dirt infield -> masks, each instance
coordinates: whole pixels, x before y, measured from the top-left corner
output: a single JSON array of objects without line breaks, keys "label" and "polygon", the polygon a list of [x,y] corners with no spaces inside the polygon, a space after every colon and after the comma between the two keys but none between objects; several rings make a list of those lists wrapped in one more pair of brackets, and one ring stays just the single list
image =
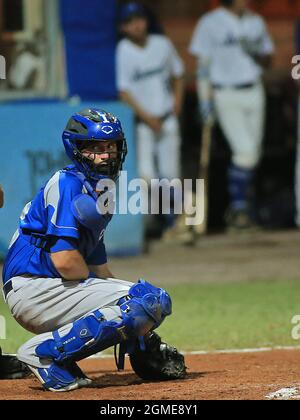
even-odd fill
[{"label": "dirt infield", "polygon": [[178,399],[182,400],[229,399],[237,400],[244,399],[254,399],[263,400],[271,393],[287,387],[297,387],[300,383],[300,350],[276,350],[267,352],[251,353],[194,355],[185,357],[188,368],[188,377],[183,381],[161,382],[143,382],[132,372],[127,360],[125,371],[120,373],[116,372],[113,359],[92,359],[82,362],[81,366],[90,377],[94,380],[92,388],[78,390],[70,393],[56,394],[42,391],[39,382],[31,377],[25,380],[0,382],[0,399],[10,400],[17,399],[40,400],[44,399],[85,400],[163,400]]}]

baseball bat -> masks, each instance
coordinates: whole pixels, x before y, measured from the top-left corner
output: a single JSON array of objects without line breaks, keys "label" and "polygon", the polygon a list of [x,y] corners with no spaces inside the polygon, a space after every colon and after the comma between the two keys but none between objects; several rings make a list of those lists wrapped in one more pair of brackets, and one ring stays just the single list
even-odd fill
[{"label": "baseball bat", "polygon": [[208,203],[209,171],[211,150],[212,136],[212,131],[214,123],[212,118],[204,123],[202,130],[202,138],[200,156],[199,165],[199,169],[198,178],[204,180],[204,197],[196,197],[195,193],[194,201],[196,204],[196,200],[200,200],[204,198],[204,218],[202,224],[197,224],[193,226],[194,233],[198,236],[205,235],[207,231],[208,215]]},{"label": "baseball bat", "polygon": [[188,227],[185,222],[186,218],[186,214],[179,216],[176,223],[177,230],[180,234],[180,242],[186,245],[195,246],[198,237],[205,235],[207,231],[208,211],[208,192],[209,172],[210,156],[212,137],[212,130],[214,123],[212,118],[203,125],[201,136],[202,137],[200,153],[198,177],[200,179],[204,179],[204,196],[197,197],[196,193],[189,191],[185,191],[185,195],[188,203],[190,203],[194,208],[198,202],[204,199],[204,219],[197,224]]}]

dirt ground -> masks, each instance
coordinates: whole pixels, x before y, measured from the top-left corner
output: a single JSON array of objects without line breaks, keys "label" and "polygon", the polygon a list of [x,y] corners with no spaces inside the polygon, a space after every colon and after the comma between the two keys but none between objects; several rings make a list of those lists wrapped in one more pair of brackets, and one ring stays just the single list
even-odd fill
[{"label": "dirt ground", "polygon": [[[216,400],[228,399],[235,400],[264,400],[271,393],[287,387],[298,387],[300,383],[300,350],[278,350],[268,352],[232,354],[216,354],[187,356],[188,375],[186,379],[181,381],[159,382],[144,382],[135,375],[126,360],[125,372],[116,372],[113,359],[90,359],[81,363],[81,366],[94,381],[92,387],[62,394],[52,393],[43,391],[38,381],[31,377],[25,380],[13,381],[0,381],[0,399],[11,400],[17,399],[36,400],[48,399],[79,400],[169,400]],[[300,392],[293,398],[300,399]]]}]

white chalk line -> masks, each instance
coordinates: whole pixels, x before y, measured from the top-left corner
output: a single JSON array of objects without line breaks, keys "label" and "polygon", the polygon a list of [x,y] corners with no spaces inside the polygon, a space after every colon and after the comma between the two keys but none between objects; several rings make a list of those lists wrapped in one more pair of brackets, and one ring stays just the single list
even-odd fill
[{"label": "white chalk line", "polygon": [[[300,350],[300,346],[275,346],[273,347],[250,348],[240,349],[227,349],[207,351],[203,350],[193,351],[181,351],[182,354],[187,356],[192,355],[203,355],[226,354],[233,354],[254,353],[267,352],[279,350],[288,351],[296,350]],[[102,359],[113,358],[113,355],[107,354],[98,353],[89,357],[91,359]]]},{"label": "white chalk line", "polygon": [[[193,351],[179,351],[184,355],[203,355],[224,354],[234,354],[253,353],[268,352],[276,350],[282,350],[286,351],[295,350],[300,350],[300,346],[276,346],[272,347],[253,348],[237,349],[227,349],[207,351],[203,350]],[[114,358],[115,355],[98,353],[87,358],[89,359],[107,359]],[[11,354],[1,353],[4,355],[16,356],[16,354]]]},{"label": "white chalk line", "polygon": [[265,398],[269,400],[299,400],[300,398],[300,387],[291,387],[289,388],[283,388],[275,392],[268,394]]},{"label": "white chalk line", "polygon": [[291,350],[300,350],[300,346],[275,346],[273,347],[249,348],[241,349],[226,349],[211,351],[198,351],[182,352],[183,354],[188,355],[200,355],[219,354],[232,354],[251,353],[268,352],[278,350],[290,351]]},{"label": "white chalk line", "polygon": [[[233,354],[254,353],[267,352],[279,350],[289,351],[296,350],[300,350],[300,346],[275,346],[273,347],[250,348],[240,349],[226,349],[206,351],[205,350],[187,351],[179,351],[184,355],[204,355],[225,354]],[[107,359],[114,358],[113,354],[98,353],[87,358],[89,359]],[[2,353],[4,356],[9,354]],[[15,356],[15,354],[10,354]]]}]

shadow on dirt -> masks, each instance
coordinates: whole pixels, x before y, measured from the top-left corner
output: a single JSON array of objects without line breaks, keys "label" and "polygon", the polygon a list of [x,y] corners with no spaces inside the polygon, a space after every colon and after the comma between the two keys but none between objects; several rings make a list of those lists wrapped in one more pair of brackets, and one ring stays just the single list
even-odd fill
[{"label": "shadow on dirt", "polygon": [[[106,374],[100,377],[93,378],[93,383],[88,388],[103,388],[121,386],[140,385],[144,384],[159,383],[163,381],[154,381],[140,379],[138,376],[133,373],[117,375],[114,373],[112,374]],[[180,381],[194,380],[208,375],[216,372],[205,372],[201,373],[193,372],[192,373],[188,373],[186,378]],[[174,382],[178,382],[178,380],[173,381],[164,381],[170,383]]]},{"label": "shadow on dirt", "polygon": [[[176,383],[188,381],[192,381],[198,379],[214,374],[218,374],[222,372],[213,372],[192,372],[187,374],[186,378],[181,380],[159,381],[154,381],[140,379],[136,374],[132,373],[123,373],[119,374],[114,372],[95,377],[90,376],[93,381],[89,386],[85,387],[85,389],[103,389],[113,387],[125,387],[137,385],[142,385],[158,383]],[[31,386],[30,389],[34,391],[39,391],[43,392],[42,386]]]}]

